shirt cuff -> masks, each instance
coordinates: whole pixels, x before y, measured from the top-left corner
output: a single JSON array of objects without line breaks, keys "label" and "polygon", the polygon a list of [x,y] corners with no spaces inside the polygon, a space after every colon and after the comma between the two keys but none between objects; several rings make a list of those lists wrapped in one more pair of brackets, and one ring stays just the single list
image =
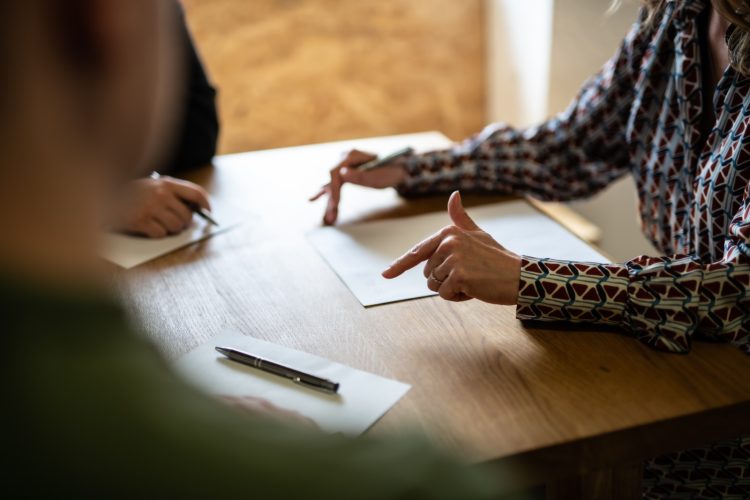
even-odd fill
[{"label": "shirt cuff", "polygon": [[404,160],[403,165],[406,175],[402,183],[395,187],[400,196],[407,196],[415,194],[415,187],[420,181],[422,170],[422,155],[411,155]]},{"label": "shirt cuff", "polygon": [[411,156],[406,159],[404,165],[406,173],[405,179],[396,189],[399,194],[406,197],[417,195],[447,193],[457,189],[474,190],[476,182],[477,163],[471,160],[468,155],[454,149],[445,149]]},{"label": "shirt cuff", "polygon": [[628,297],[629,271],[623,265],[576,262],[522,256],[522,262],[516,313],[517,318],[523,320],[582,322],[615,325],[622,324]]}]

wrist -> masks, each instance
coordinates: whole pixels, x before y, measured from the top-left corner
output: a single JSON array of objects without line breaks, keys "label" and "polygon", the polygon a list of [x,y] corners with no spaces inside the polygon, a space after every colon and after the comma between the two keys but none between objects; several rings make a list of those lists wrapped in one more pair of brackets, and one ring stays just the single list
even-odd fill
[{"label": "wrist", "polygon": [[522,262],[522,257],[503,248],[498,250],[499,254],[494,268],[498,272],[493,281],[497,284],[497,295],[491,302],[501,305],[516,305],[518,300],[518,296],[520,285]]},{"label": "wrist", "polygon": [[414,187],[419,178],[420,155],[411,154],[411,155],[399,158],[392,163],[393,166],[398,168],[398,183],[394,185],[394,186],[401,196],[407,197],[416,194],[414,191]]},{"label": "wrist", "polygon": [[399,186],[403,184],[407,181],[409,169],[409,161],[411,156],[396,158],[390,165],[398,172],[396,178],[397,182],[396,185]]},{"label": "wrist", "polygon": [[511,274],[512,278],[511,295],[512,299],[508,305],[517,305],[521,286],[521,274],[523,263],[523,258],[519,255],[512,253],[512,262],[513,262]]}]

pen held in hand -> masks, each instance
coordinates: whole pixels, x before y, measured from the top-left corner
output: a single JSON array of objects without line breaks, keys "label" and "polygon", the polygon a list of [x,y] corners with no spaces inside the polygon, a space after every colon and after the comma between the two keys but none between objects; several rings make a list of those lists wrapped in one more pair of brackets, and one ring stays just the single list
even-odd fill
[{"label": "pen held in hand", "polygon": [[[209,211],[201,207],[199,204],[183,199],[183,203],[193,212],[206,221],[212,225],[219,227],[218,222],[214,219]],[[149,177],[156,180],[162,177],[157,171],[153,171]]]},{"label": "pen held in hand", "polygon": [[201,207],[195,203],[184,201],[185,205],[192,211],[197,215],[212,225],[219,227],[219,223],[214,219],[209,211]]},{"label": "pen held in hand", "polygon": [[232,348],[216,346],[216,350],[231,360],[244,365],[258,369],[262,371],[288,379],[295,383],[311,389],[322,391],[331,394],[335,394],[338,392],[339,384],[335,382],[276,363]]},{"label": "pen held in hand", "polygon": [[367,162],[356,167],[359,171],[370,171],[387,165],[393,161],[401,157],[410,155],[414,153],[414,149],[410,147],[406,147],[383,157]]}]

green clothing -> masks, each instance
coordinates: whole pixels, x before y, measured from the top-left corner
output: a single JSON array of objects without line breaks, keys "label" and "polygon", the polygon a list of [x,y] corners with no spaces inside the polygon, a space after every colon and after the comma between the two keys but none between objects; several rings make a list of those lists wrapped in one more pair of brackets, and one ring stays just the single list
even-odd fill
[{"label": "green clothing", "polygon": [[23,496],[165,498],[183,497],[376,499],[393,498],[496,498],[497,478],[475,468],[465,467],[440,455],[418,440],[380,441],[333,436],[306,429],[291,428],[242,414],[198,392],[176,377],[152,346],[129,327],[122,310],[107,298],[90,299],[24,290],[0,279],[1,368],[6,410],[1,413],[4,438],[3,491],[19,491]]}]

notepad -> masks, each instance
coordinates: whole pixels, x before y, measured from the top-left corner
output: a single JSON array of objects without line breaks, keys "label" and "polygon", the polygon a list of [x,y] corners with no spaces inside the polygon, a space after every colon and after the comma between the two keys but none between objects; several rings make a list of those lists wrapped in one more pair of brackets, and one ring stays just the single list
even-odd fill
[{"label": "notepad", "polygon": [[[310,354],[234,332],[228,332],[213,338],[176,361],[175,367],[191,383],[210,394],[240,397],[249,396],[265,400],[280,408],[298,413],[313,420],[324,432],[339,432],[354,436],[363,433],[388,411],[411,387],[407,384],[366,372]],[[289,380],[232,361],[215,351],[216,346],[230,347],[339,383],[339,392],[334,395],[321,392],[296,384]]]},{"label": "notepad", "polygon": [[[364,307],[436,295],[426,287],[422,264],[392,280],[383,279],[381,274],[393,260],[409,250],[413,245],[451,223],[446,212],[367,223],[318,228],[308,233],[308,239]],[[521,255],[603,263],[610,261],[556,222],[538,211],[524,201],[512,201],[468,209],[471,218],[505,247]]]},{"label": "notepad", "polygon": [[195,214],[190,226],[179,234],[162,238],[152,239],[115,233],[107,233],[103,235],[101,253],[103,258],[125,269],[129,269],[184,247],[203,240],[233,228],[241,223],[243,216],[239,210],[231,205],[224,203],[212,201],[212,217],[218,222],[219,226],[212,225]]}]

